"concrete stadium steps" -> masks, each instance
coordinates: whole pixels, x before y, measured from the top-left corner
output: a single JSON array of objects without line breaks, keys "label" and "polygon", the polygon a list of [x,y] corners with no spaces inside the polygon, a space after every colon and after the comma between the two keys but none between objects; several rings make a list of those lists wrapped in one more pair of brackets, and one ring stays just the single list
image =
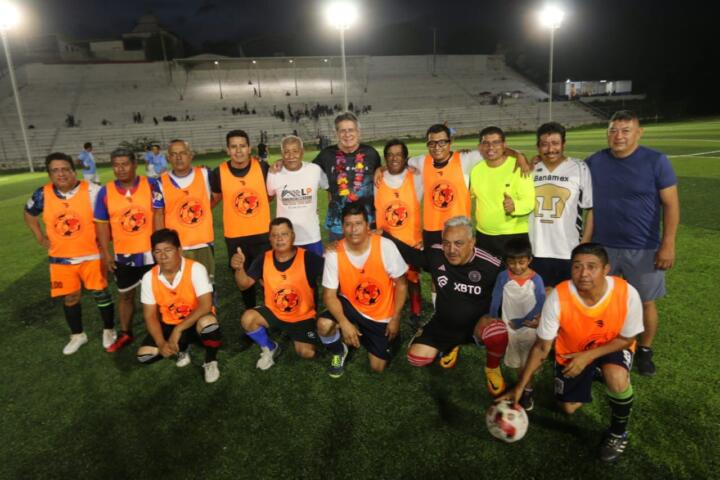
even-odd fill
[{"label": "concrete stadium steps", "polygon": [[[273,108],[287,112],[288,103],[294,111],[320,103],[331,106],[344,101],[339,59],[332,59],[332,69],[318,57],[298,58],[296,69],[289,67],[287,59],[258,59],[265,67],[250,70],[239,63],[228,63],[216,69],[211,62],[198,63],[189,68],[169,68],[163,63],[64,65],[29,64],[17,69],[26,124],[35,126],[28,131],[34,163],[40,164],[47,153],[60,150],[76,156],[84,142],[93,141],[100,162],[121,142],[144,137],[164,143],[177,137],[189,139],[198,153],[223,149],[225,132],[234,128],[246,129],[256,144],[261,130],[268,131],[270,143],[276,145],[282,136],[296,130],[306,141],[315,143],[318,133],[334,138],[332,117],[302,118],[299,122],[281,121],[272,115]],[[348,67],[349,101],[359,107],[370,104],[373,110],[360,116],[365,140],[421,136],[430,124],[447,122],[461,134],[475,134],[483,125],[496,124],[509,131],[533,130],[547,118],[546,94],[506,65],[500,55],[469,55],[465,56],[437,56],[434,76],[431,56],[351,57]],[[0,168],[22,167],[26,161],[13,99],[8,89],[0,84]],[[586,109],[569,102],[554,102],[554,118],[570,127],[601,121]],[[505,97],[503,105],[488,105],[488,97],[479,97],[479,92],[490,92],[490,98],[506,92],[516,92],[513,98]],[[245,102],[257,115],[231,115],[231,107],[242,107]],[[81,126],[67,129],[64,123],[67,114],[72,114]],[[132,122],[134,112],[143,113],[144,124]],[[177,122],[162,122],[164,115],[176,116]],[[262,98],[253,95],[253,88],[258,88],[258,76]],[[295,94],[295,74],[297,78],[299,96]],[[184,122],[186,114],[196,121]],[[102,119],[112,124],[101,126]],[[154,126],[153,116],[161,122]],[[332,78],[333,94],[329,91]]]}]

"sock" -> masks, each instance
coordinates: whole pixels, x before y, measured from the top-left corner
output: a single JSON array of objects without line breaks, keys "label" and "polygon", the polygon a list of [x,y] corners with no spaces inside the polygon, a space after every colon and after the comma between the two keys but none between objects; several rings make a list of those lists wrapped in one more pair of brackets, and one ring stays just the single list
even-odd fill
[{"label": "sock", "polygon": [[486,366],[493,369],[499,367],[500,361],[504,355],[508,344],[508,334],[506,325],[501,321],[491,321],[481,332],[481,339],[486,348],[487,353],[486,358]]},{"label": "sock", "polygon": [[619,392],[615,393],[607,391],[608,398],[611,409],[611,416],[610,433],[621,437],[626,432],[627,424],[628,423],[634,398],[634,394],[632,385],[629,385],[627,389],[623,392]]},{"label": "sock", "polygon": [[413,366],[418,367],[422,367],[426,366],[430,364],[434,361],[434,357],[425,357],[414,355],[408,352],[407,355],[408,362]]},{"label": "sock", "polygon": [[246,309],[250,309],[256,307],[256,286],[254,285],[249,288],[241,292],[242,298]]},{"label": "sock", "polygon": [[431,296],[433,307],[435,307],[436,303],[437,293],[435,292],[431,292]]},{"label": "sock", "polygon": [[208,363],[216,360],[218,350],[221,345],[220,328],[219,324],[215,323],[207,326],[201,330],[200,335],[201,342],[205,348],[205,362]]},{"label": "sock", "polygon": [[81,314],[81,304],[78,302],[77,304],[70,306],[64,305],[63,307],[66,320],[70,328],[72,334],[78,334],[83,333],[83,330]]},{"label": "sock", "polygon": [[266,328],[262,326],[251,332],[247,332],[247,335],[256,343],[261,347],[265,347],[273,351],[275,345],[273,341],[269,338]]},{"label": "sock", "polygon": [[141,355],[137,355],[137,359],[140,363],[145,364],[149,364],[158,361],[163,358],[159,353],[155,355],[149,354]]},{"label": "sock", "polygon": [[421,296],[420,291],[413,291],[410,296],[410,310],[413,315],[420,315],[421,309]]},{"label": "sock", "polygon": [[333,335],[327,337],[320,335],[321,341],[327,349],[330,352],[335,355],[341,355],[344,353],[343,344],[340,339],[340,333],[338,329]]}]

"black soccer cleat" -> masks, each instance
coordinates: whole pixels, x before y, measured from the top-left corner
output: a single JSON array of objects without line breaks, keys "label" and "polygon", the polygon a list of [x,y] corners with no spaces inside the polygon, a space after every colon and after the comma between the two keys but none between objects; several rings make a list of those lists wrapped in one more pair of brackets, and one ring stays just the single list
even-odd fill
[{"label": "black soccer cleat", "polygon": [[652,359],[653,355],[652,349],[645,347],[639,347],[636,354],[636,361],[639,373],[644,376],[656,376],[656,368],[654,363]]},{"label": "black soccer cleat", "polygon": [[626,431],[621,437],[608,432],[606,435],[600,448],[600,460],[607,462],[613,462],[619,459],[624,452],[628,445],[628,434]]}]

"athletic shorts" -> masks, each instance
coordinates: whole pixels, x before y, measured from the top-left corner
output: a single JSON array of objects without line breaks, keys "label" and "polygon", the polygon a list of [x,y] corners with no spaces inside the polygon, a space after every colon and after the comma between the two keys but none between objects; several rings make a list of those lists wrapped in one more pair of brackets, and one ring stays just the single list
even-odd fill
[{"label": "athletic shorts", "polygon": [[[190,343],[201,343],[199,335],[196,330],[195,326],[184,330],[178,342],[179,350],[182,351],[186,351]],[[167,324],[161,321],[160,324],[162,331],[163,339],[168,340],[173,331],[175,325]],[[158,347],[152,336],[148,333],[143,340],[141,346]]]},{"label": "athletic shorts", "polygon": [[546,258],[534,257],[531,262],[530,266],[543,280],[545,287],[553,287],[565,280],[570,280],[571,276],[571,260],[567,259]]},{"label": "athletic shorts", "polygon": [[[501,235],[488,235],[476,230],[476,247],[484,250],[490,253],[499,259],[503,259],[505,255],[505,246],[508,241],[516,239],[526,239],[529,243],[529,237],[528,233],[509,234]],[[505,263],[503,260],[503,266]]]},{"label": "athletic shorts", "polygon": [[536,340],[536,328],[524,327],[514,330],[508,325],[508,345],[504,357],[504,362],[507,367],[519,369],[523,368],[527,360],[530,351]]},{"label": "athletic shorts", "polygon": [[97,259],[71,265],[50,263],[50,274],[51,298],[63,296],[80,291],[83,285],[88,290],[103,290],[108,286],[104,268],[100,259]]},{"label": "athletic shorts", "polygon": [[554,387],[556,400],[563,402],[575,402],[590,403],[592,400],[592,383],[597,368],[607,364],[619,365],[629,371],[631,370],[633,355],[632,350],[625,349],[620,351],[609,353],[597,359],[586,367],[578,376],[571,378],[565,377],[562,373],[564,366],[555,362],[555,383]]},{"label": "athletic shorts", "polygon": [[211,283],[214,284],[215,269],[214,248],[210,246],[209,246],[188,250],[183,250],[182,254],[186,258],[197,261],[205,267],[208,273]]},{"label": "athletic shorts", "polygon": [[324,254],[324,249],[322,241],[318,241],[313,243],[302,245],[295,245],[305,249],[310,252],[314,253],[322,258]]},{"label": "athletic shorts", "polygon": [[306,343],[318,346],[321,345],[316,328],[316,319],[312,318],[295,322],[287,322],[277,318],[273,312],[266,306],[257,306],[253,308],[267,321],[270,328],[278,329],[287,333],[290,338],[296,342]]},{"label": "athletic shorts", "polygon": [[416,343],[429,346],[435,348],[442,353],[448,353],[455,347],[464,344],[473,342],[473,336],[474,324],[465,329],[451,328],[440,323],[434,314],[429,322],[420,330],[412,340],[411,345]]},{"label": "athletic shorts", "polygon": [[116,263],[116,269],[114,273],[115,277],[115,282],[119,292],[125,292],[133,289],[140,285],[142,278],[146,272],[152,269],[153,265],[137,266],[130,266],[118,263]]},{"label": "athletic shorts", "polygon": [[[383,360],[389,361],[395,352],[395,348],[400,342],[400,333],[391,344],[385,334],[387,323],[377,322],[368,319],[358,312],[346,298],[339,296],[343,308],[343,312],[350,322],[356,326],[362,335],[360,337],[360,343],[369,353]],[[325,318],[336,321],[332,314],[326,310],[319,315],[319,318]]]},{"label": "athletic shorts", "polygon": [[238,247],[241,248],[245,258],[244,266],[246,271],[247,271],[255,258],[264,255],[265,252],[271,248],[267,234],[263,235],[252,236],[251,240],[245,237],[225,238],[228,255],[228,264],[230,267],[230,262]]},{"label": "athletic shorts", "polygon": [[665,279],[665,272],[655,268],[655,260],[656,250],[642,249],[619,249],[606,247],[611,267],[611,275],[623,276],[630,284],[638,290],[640,297],[643,302],[651,301],[666,296]]}]

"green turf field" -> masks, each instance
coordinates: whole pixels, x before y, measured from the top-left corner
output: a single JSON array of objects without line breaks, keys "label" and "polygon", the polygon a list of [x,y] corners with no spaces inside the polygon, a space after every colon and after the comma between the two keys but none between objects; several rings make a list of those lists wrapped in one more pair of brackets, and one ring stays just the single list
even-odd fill
[{"label": "green turf field", "polygon": [[[720,279],[720,222],[713,204],[720,189],[720,119],[701,121],[647,126],[643,144],[669,153],[678,176],[682,209],[676,266],[668,275],[668,297],[659,302],[661,324],[655,346],[658,375],[650,380],[633,373],[636,401],[630,426],[631,446],[619,464],[609,467],[596,460],[597,446],[610,414],[601,385],[595,384],[595,402],[568,419],[553,409],[550,365],[546,362],[538,382],[536,408],[530,415],[530,428],[525,440],[511,445],[492,440],[484,427],[484,412],[490,403],[483,372],[484,353],[471,346],[463,347],[456,369],[411,368],[401,354],[383,375],[370,374],[364,351],[352,356],[342,379],[333,380],[324,373],[329,357],[304,362],[288,351],[270,371],[256,371],[257,347],[239,354],[236,345],[242,303],[227,269],[218,267],[219,309],[225,344],[219,355],[221,377],[218,383],[206,386],[201,375],[202,352],[196,348],[192,366],[178,370],[170,360],[141,368],[135,360],[135,346],[111,355],[101,350],[101,323],[91,300],[83,301],[89,343],[69,358],[60,353],[68,337],[60,303],[49,300],[46,256],[22,223],[22,207],[32,191],[48,179],[44,173],[0,176],[0,223],[4,225],[0,245],[1,322],[0,363],[3,372],[0,390],[0,478],[326,478],[423,479],[456,478],[577,478],[718,478],[720,447],[719,341]],[[604,132],[598,128],[568,132],[568,154],[582,158],[604,146]],[[513,135],[509,145],[527,152],[534,151],[533,135]],[[228,260],[222,240],[216,249],[219,267]],[[200,158],[197,163],[218,164],[219,155]],[[140,317],[136,317],[136,336],[145,335]],[[411,144],[412,155],[425,151],[420,142]],[[473,149],[476,138],[456,142]],[[112,173],[103,167],[100,178],[108,181]]]}]

